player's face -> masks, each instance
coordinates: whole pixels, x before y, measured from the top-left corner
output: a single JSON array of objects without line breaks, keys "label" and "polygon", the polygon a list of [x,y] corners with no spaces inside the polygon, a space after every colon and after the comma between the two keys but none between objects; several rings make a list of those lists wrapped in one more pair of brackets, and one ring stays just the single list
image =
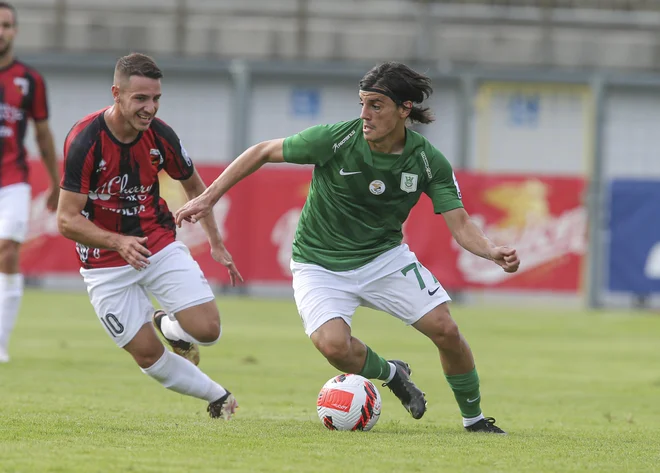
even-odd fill
[{"label": "player's face", "polygon": [[129,125],[137,131],[146,131],[155,117],[159,107],[159,103],[161,95],[161,84],[159,79],[155,79],[139,76],[131,76],[128,80],[124,80],[120,82],[119,86],[113,86],[113,94],[123,117]]},{"label": "player's face", "polygon": [[397,106],[393,100],[382,94],[374,92],[368,92],[360,91],[359,93],[362,110],[360,116],[363,120],[363,133],[365,140],[373,142],[379,142],[391,134],[403,120],[405,125],[406,114],[402,114],[401,107]]},{"label": "player's face", "polygon": [[17,30],[15,25],[13,12],[9,9],[5,8],[0,8],[0,56],[3,56],[11,50],[14,38]]}]

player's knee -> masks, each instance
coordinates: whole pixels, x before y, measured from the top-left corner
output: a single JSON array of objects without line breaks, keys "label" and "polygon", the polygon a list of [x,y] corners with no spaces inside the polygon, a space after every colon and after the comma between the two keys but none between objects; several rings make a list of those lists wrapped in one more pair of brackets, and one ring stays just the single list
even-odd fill
[{"label": "player's knee", "polygon": [[461,337],[459,329],[457,325],[451,317],[441,317],[436,323],[434,332],[431,338],[436,345],[441,348],[448,348],[456,345],[460,343],[460,337]]},{"label": "player's knee", "polygon": [[349,339],[337,338],[325,338],[316,343],[317,348],[330,363],[334,365],[342,365],[350,356],[350,352]]},{"label": "player's knee", "polygon": [[210,346],[216,344],[222,336],[222,328],[219,320],[211,321],[206,325],[206,329],[204,333],[200,337],[196,337],[200,345],[206,346]]},{"label": "player's knee", "polygon": [[444,337],[448,340],[453,343],[460,341],[460,332],[458,327],[456,323],[451,319],[450,319],[443,324],[443,331]]},{"label": "player's knee", "polygon": [[19,244],[13,241],[0,239],[0,272],[7,273],[13,273],[18,272],[19,266]]}]

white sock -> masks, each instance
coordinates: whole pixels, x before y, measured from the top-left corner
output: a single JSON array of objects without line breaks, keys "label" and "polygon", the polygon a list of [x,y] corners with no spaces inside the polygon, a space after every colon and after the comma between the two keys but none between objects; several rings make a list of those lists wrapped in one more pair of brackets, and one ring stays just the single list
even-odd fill
[{"label": "white sock", "polygon": [[395,366],[392,362],[388,362],[390,369],[390,373],[385,383],[389,383],[392,380],[396,373],[396,364]]},{"label": "white sock", "polygon": [[24,280],[22,274],[10,274],[0,273],[0,351],[7,352],[10,335],[14,327],[19,310],[22,297]]},{"label": "white sock", "polygon": [[476,423],[482,419],[484,419],[484,418],[483,414],[479,414],[477,417],[469,418],[463,418],[463,423],[464,427],[467,427]]},{"label": "white sock", "polygon": [[191,343],[195,343],[202,346],[210,346],[216,344],[222,334],[222,329],[220,329],[220,334],[216,340],[211,342],[200,342],[193,337],[184,330],[176,318],[168,314],[161,319],[161,331],[165,337],[171,340],[179,340]]},{"label": "white sock", "polygon": [[183,358],[165,349],[163,356],[155,363],[142,371],[159,382],[165,387],[178,393],[213,402],[224,396],[228,392],[222,386],[212,380],[195,365]]}]

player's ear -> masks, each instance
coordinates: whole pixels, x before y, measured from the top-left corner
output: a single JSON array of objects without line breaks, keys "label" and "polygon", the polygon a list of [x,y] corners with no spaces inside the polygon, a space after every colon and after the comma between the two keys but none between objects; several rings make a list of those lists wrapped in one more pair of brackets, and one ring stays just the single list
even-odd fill
[{"label": "player's ear", "polygon": [[410,101],[404,101],[399,107],[400,118],[407,118],[410,114],[412,110],[414,104]]},{"label": "player's ear", "polygon": [[112,96],[113,94],[113,99],[115,103],[119,103],[119,94],[120,90],[118,86],[113,84],[111,88]]}]

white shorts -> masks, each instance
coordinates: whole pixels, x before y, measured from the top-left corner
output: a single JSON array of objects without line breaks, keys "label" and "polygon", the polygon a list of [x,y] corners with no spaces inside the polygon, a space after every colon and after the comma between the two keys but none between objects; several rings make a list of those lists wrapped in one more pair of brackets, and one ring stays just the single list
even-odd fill
[{"label": "white shorts", "polygon": [[18,183],[4,187],[0,187],[0,239],[5,240],[11,240],[21,243],[25,241],[27,235],[31,204],[31,186],[26,183]]},{"label": "white shorts", "polygon": [[148,293],[151,293],[168,314],[174,314],[180,311],[215,299],[214,295],[197,262],[192,258],[188,249],[183,243],[176,241],[149,258],[150,264],[141,272],[129,265],[109,268],[85,269],[79,270],[86,284],[90,299],[98,317],[107,332],[120,348],[131,341],[144,324],[150,322],[154,309]]},{"label": "white shorts", "polygon": [[293,280],[294,297],[308,337],[327,321],[340,317],[350,326],[353,314],[359,305],[387,312],[409,325],[414,323],[434,308],[450,299],[447,293],[432,274],[420,263],[405,243],[384,253],[366,265],[354,270],[334,272],[317,265],[291,261]]}]

